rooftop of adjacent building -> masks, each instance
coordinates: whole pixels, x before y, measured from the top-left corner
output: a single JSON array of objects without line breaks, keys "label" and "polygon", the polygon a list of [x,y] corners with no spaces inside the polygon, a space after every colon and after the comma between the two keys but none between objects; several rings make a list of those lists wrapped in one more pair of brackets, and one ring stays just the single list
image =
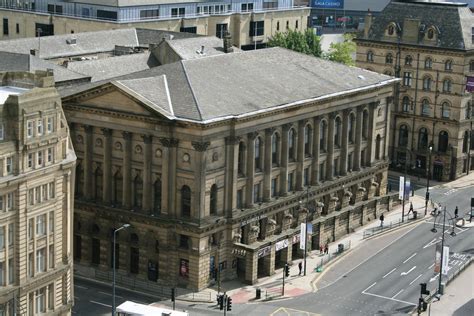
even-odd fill
[{"label": "rooftop of adjacent building", "polygon": [[4,104],[7,99],[10,95],[18,95],[23,93],[24,92],[30,90],[28,89],[11,86],[0,86],[0,104]]}]

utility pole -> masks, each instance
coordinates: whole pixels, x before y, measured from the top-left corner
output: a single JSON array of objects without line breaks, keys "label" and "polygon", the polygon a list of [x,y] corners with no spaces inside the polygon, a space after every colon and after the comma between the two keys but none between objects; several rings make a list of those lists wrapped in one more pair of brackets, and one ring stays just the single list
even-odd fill
[{"label": "utility pole", "polygon": [[310,187],[309,185],[307,189],[306,200],[306,205],[307,213],[305,221],[305,235],[304,246],[305,244],[304,253],[304,276],[306,276],[307,255],[308,233],[308,219],[310,214],[308,213],[310,212],[309,207],[309,191]]},{"label": "utility pole", "polygon": [[430,172],[431,167],[431,163],[432,145],[430,145],[429,148],[429,161],[427,167],[427,182],[426,187],[425,206],[425,217],[427,214],[427,210],[429,199],[430,194],[429,191]]},{"label": "utility pole", "polygon": [[445,238],[444,236],[445,228],[446,210],[446,206],[444,206],[443,219],[443,225],[441,235],[442,235],[441,250],[441,257],[440,264],[439,279],[438,290],[439,298],[440,300],[442,293],[441,294],[442,281],[443,262],[444,252],[444,242]]}]

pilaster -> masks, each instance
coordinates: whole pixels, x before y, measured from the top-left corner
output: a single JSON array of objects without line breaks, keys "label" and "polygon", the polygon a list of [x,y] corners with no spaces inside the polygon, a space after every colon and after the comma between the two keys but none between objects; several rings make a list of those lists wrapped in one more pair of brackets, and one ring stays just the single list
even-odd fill
[{"label": "pilaster", "polygon": [[281,155],[280,178],[280,195],[285,197],[288,193],[288,187],[287,189],[288,181],[288,157],[289,151],[288,144],[289,130],[291,126],[290,124],[283,125],[281,141]]},{"label": "pilaster", "polygon": [[102,131],[105,138],[104,144],[103,167],[103,200],[105,204],[111,204],[111,192],[112,186],[111,188],[112,170],[112,129],[103,128]]},{"label": "pilaster", "polygon": [[302,120],[298,122],[297,149],[297,158],[296,181],[296,190],[300,190],[299,191],[303,189],[303,173],[304,151],[304,139],[305,125],[307,122],[306,120]]},{"label": "pilaster", "polygon": [[195,151],[195,182],[194,193],[195,199],[193,205],[194,216],[200,220],[205,217],[205,206],[206,184],[206,152],[211,142],[201,142],[193,141],[192,145]]},{"label": "pilaster", "polygon": [[147,212],[151,210],[152,206],[152,185],[151,181],[152,159],[152,135],[144,135],[142,136],[144,143],[144,155],[143,164],[144,168],[143,177],[143,195],[142,206],[144,211]]},{"label": "pilaster", "polygon": [[125,142],[124,150],[123,155],[123,204],[124,208],[129,209],[131,208],[131,162],[132,140],[132,133],[128,132],[122,132],[123,138]]},{"label": "pilaster", "polygon": [[320,142],[320,127],[321,121],[319,117],[315,117],[317,118],[314,118],[313,141],[313,151],[312,170],[312,174],[311,181],[312,185],[317,185],[318,183],[319,174],[319,170]]}]

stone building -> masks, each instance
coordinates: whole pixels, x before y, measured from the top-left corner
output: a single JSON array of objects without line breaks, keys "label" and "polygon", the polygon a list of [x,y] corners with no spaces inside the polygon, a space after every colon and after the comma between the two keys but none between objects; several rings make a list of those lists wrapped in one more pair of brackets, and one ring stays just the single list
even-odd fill
[{"label": "stone building", "polygon": [[73,301],[72,284],[72,232],[74,169],[76,159],[69,136],[67,124],[62,110],[60,96],[54,87],[54,80],[50,73],[43,72],[31,73],[1,72],[0,94],[0,315],[70,315]]},{"label": "stone building", "polygon": [[119,233],[116,246],[118,274],[117,282],[126,286],[134,284],[152,291],[164,285],[202,289],[208,287],[219,275],[223,279],[236,278],[254,284],[259,276],[273,274],[278,267],[302,255],[299,245],[300,224],[308,219],[314,226],[311,241],[315,247],[334,241],[369,220],[375,219],[390,204],[385,190],[387,181],[388,125],[394,86],[398,79],[300,54],[280,48],[272,48],[182,60],[137,73],[62,91],[63,104],[77,154],[74,247],[77,273],[104,280],[111,279],[112,238],[113,230],[128,222],[131,227]]},{"label": "stone building", "polygon": [[[429,171],[433,178],[442,181],[458,178],[473,168],[474,162],[469,148],[474,148],[474,137],[470,137],[472,129],[471,101],[472,95],[466,92],[466,78],[474,73],[474,17],[466,4],[455,3],[412,1],[393,1],[374,19],[369,15],[366,20],[364,33],[357,40],[357,65],[366,69],[402,78],[395,100],[390,137],[390,156],[393,168],[403,170],[406,163],[409,170],[424,176]],[[430,165],[430,148],[432,148]]]},{"label": "stone building", "polygon": [[3,32],[0,32],[0,39],[8,39],[94,31],[133,27],[192,33],[221,37],[227,31],[231,33],[234,45],[240,48],[252,48],[255,44],[260,45],[267,42],[269,37],[278,32],[283,32],[288,29],[305,30],[310,10],[307,6],[301,7],[295,6],[293,0],[253,0],[237,1],[229,0],[211,1],[179,0],[174,1],[134,0],[119,1],[113,0],[54,0],[42,1],[20,0],[15,1],[5,0],[0,0],[0,13],[3,18]]}]

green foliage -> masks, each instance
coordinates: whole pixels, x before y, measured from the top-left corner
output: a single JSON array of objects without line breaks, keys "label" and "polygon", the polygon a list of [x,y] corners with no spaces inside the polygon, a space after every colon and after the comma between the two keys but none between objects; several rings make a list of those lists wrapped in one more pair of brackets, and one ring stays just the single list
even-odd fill
[{"label": "green foliage", "polygon": [[288,30],[287,32],[283,33],[278,32],[271,38],[267,45],[270,47],[274,47],[278,46],[299,52],[317,57],[321,57],[322,55],[320,41],[320,37],[314,34],[311,29],[307,29],[304,33],[298,31],[292,30]]},{"label": "green foliage", "polygon": [[356,45],[353,41],[353,35],[349,34],[344,34],[344,42],[338,43],[331,43],[329,53],[326,55],[329,60],[345,64],[350,66],[354,66],[355,64],[353,57],[356,51]]}]

